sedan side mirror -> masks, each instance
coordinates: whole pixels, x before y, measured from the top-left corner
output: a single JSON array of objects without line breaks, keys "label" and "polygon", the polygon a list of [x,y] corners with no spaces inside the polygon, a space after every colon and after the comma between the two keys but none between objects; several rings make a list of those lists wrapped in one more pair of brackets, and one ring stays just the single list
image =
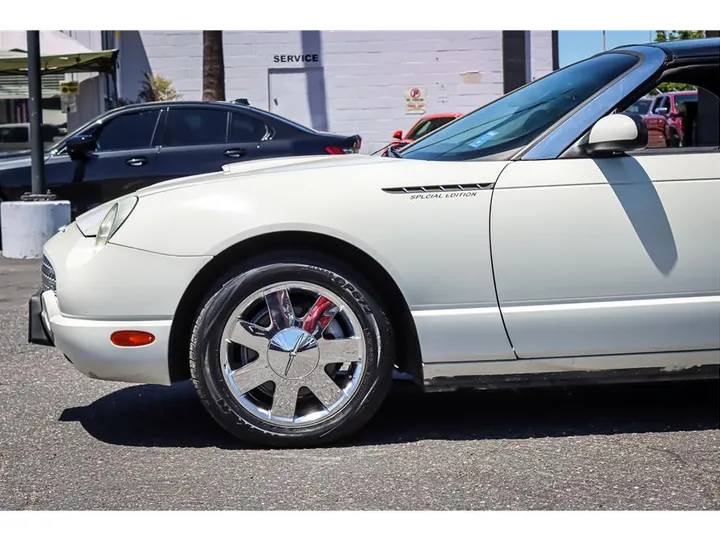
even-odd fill
[{"label": "sedan side mirror", "polygon": [[71,137],[67,142],[66,147],[67,151],[71,158],[76,158],[84,156],[89,152],[95,150],[95,141],[93,136],[89,134],[82,134]]},{"label": "sedan side mirror", "polygon": [[402,130],[397,130],[393,135],[393,139],[402,139],[402,134],[403,134]]},{"label": "sedan side mirror", "polygon": [[584,145],[585,152],[589,155],[595,157],[609,156],[613,154],[643,149],[647,147],[648,141],[648,133],[646,124],[639,115],[628,113],[618,113],[601,118],[592,128]]}]

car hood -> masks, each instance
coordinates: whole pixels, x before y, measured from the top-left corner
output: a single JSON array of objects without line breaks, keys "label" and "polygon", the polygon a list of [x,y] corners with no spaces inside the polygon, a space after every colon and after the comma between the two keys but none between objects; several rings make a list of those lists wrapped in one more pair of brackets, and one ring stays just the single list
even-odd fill
[{"label": "car hood", "polygon": [[134,194],[141,197],[155,194],[170,190],[194,186],[198,184],[216,181],[225,181],[244,178],[261,174],[294,172],[315,169],[355,166],[379,161],[386,163],[387,159],[358,154],[351,154],[347,155],[323,155],[286,157],[255,160],[244,163],[234,163],[223,166],[222,171],[169,180],[139,190]]},{"label": "car hood", "polygon": [[94,236],[100,223],[114,203],[123,198],[130,196],[141,198],[173,190],[191,187],[212,182],[242,180],[262,174],[298,171],[310,169],[317,169],[329,167],[344,167],[353,166],[363,163],[387,163],[389,158],[376,158],[371,156],[356,154],[348,155],[324,155],[287,157],[263,159],[225,165],[221,171],[168,180],[141,189],[131,194],[104,203],[77,217],[75,221],[84,236]]}]

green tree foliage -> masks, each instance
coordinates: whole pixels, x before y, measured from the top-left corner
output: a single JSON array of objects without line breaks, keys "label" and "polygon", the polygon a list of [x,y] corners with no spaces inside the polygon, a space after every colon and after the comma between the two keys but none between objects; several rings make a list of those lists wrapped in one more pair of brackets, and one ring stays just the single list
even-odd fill
[{"label": "green tree foliage", "polygon": [[[664,42],[680,40],[704,38],[705,36],[705,32],[701,30],[694,31],[690,30],[661,30],[656,32],[655,42]],[[661,84],[649,94],[653,95],[664,92],[691,90],[696,90],[696,87],[690,85],[679,83],[666,82]]]},{"label": "green tree foliage", "polygon": [[701,30],[697,31],[681,30],[680,31],[676,30],[667,31],[668,30],[656,31],[655,42],[663,42],[681,40],[704,38],[705,36],[705,32]]},{"label": "green tree foliage", "polygon": [[160,75],[156,75],[144,73],[144,78],[141,89],[138,95],[138,100],[146,102],[159,101],[173,101],[182,99],[182,97],[175,89],[172,81]]},{"label": "green tree foliage", "polygon": [[122,106],[146,102],[183,100],[183,96],[176,91],[171,80],[160,75],[156,75],[144,72],[140,90],[136,99],[128,98],[118,98],[116,101],[116,106]]}]

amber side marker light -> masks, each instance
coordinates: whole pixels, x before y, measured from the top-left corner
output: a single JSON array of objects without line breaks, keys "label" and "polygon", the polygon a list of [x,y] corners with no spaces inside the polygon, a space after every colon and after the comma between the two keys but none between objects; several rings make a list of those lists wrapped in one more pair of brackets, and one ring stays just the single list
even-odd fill
[{"label": "amber side marker light", "polygon": [[147,332],[132,330],[125,330],[123,331],[117,331],[112,334],[110,339],[114,345],[124,347],[130,347],[147,345],[153,343],[155,340],[155,336]]}]

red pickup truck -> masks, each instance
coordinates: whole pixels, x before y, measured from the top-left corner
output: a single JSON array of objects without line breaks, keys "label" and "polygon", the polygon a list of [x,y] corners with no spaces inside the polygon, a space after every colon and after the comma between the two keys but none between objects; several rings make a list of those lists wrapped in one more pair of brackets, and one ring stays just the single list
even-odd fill
[{"label": "red pickup truck", "polygon": [[682,113],[679,106],[689,102],[697,102],[698,94],[696,90],[690,91],[679,91],[663,93],[654,96],[648,111],[643,116],[649,132],[649,147],[680,147],[684,138]]}]

